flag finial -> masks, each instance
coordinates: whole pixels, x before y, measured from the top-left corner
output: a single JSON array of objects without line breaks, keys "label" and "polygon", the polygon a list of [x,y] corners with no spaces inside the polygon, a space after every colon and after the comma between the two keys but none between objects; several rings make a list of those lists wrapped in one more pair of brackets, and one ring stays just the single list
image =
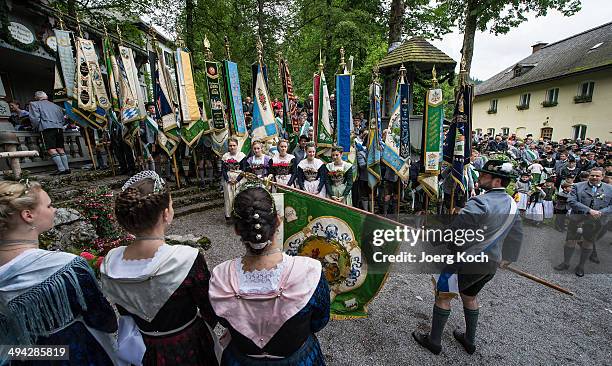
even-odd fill
[{"label": "flag finial", "polygon": [[323,66],[322,55],[322,51],[320,48],[319,57],[319,62],[318,66],[319,70],[323,70],[324,64]]},{"label": "flag finial", "polygon": [[345,55],[345,51],[343,45],[340,49],[340,63],[341,73],[344,73],[346,68]]},{"label": "flag finial", "polygon": [[227,35],[225,36],[224,37],[224,43],[227,60],[230,60],[231,57],[230,52],[229,39]]},{"label": "flag finial", "polygon": [[438,86],[437,74],[436,72],[435,63],[432,68],[432,86],[433,88],[437,88]]},{"label": "flag finial", "polygon": [[59,26],[61,30],[64,30],[65,28],[65,24],[63,20],[62,14],[63,14],[59,7],[56,8],[56,9],[58,21],[59,21]]},{"label": "flag finial", "polygon": [[121,31],[119,27],[119,25],[117,22],[116,27],[116,28],[119,40],[119,44],[122,45],[123,45],[123,42],[122,35]]},{"label": "flag finial", "polygon": [[379,81],[379,77],[380,71],[379,66],[377,63],[373,68],[373,80],[374,82],[378,82]]},{"label": "flag finial", "polygon": [[206,60],[211,60],[213,59],[213,55],[210,49],[210,43],[208,39],[206,33],[205,36],[203,43],[205,51],[205,54]]},{"label": "flag finial", "polygon": [[263,63],[263,44],[260,36],[258,39],[256,46],[258,54],[258,59],[260,63]]}]

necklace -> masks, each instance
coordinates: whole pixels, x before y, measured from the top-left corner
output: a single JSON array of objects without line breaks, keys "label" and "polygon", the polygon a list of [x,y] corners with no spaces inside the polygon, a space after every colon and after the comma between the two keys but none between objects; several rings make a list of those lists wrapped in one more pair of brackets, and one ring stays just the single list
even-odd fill
[{"label": "necklace", "polygon": [[134,237],[134,240],[145,241],[156,240],[160,240],[165,241],[165,237],[161,236],[140,236],[138,237]]},{"label": "necklace", "polygon": [[250,257],[265,256],[279,252],[282,252],[282,248],[275,248],[275,249],[263,252],[259,254],[248,253],[243,256],[247,257]]},{"label": "necklace", "polygon": [[10,246],[8,245],[25,244],[37,244],[39,243],[38,239],[31,239],[33,240],[27,239],[15,239],[13,240],[0,240],[0,245],[5,245]]}]

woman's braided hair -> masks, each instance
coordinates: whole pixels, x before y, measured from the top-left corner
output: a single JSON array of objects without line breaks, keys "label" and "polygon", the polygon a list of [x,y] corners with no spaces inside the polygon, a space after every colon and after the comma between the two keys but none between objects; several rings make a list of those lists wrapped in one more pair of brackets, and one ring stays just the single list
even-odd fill
[{"label": "woman's braided hair", "polygon": [[128,233],[137,234],[149,230],[157,223],[164,210],[169,208],[170,200],[170,192],[165,188],[158,192],[154,192],[155,180],[151,178],[145,178],[133,184],[128,187],[116,197],[115,204],[115,215],[118,222]]},{"label": "woman's braided hair", "polygon": [[263,243],[272,239],[279,223],[273,199],[269,192],[265,189],[261,187],[254,187],[245,189],[236,195],[234,202],[234,208],[232,212],[236,231],[243,241],[247,245],[247,249],[255,253],[263,251],[265,249],[258,250],[251,247],[246,243]]},{"label": "woman's braided hair", "polygon": [[25,184],[21,182],[1,181],[0,184],[0,238],[3,237],[10,228],[10,221],[12,216],[19,213],[24,210],[34,210],[39,203],[39,195],[36,193],[42,189],[39,183],[35,182],[28,182]]}]

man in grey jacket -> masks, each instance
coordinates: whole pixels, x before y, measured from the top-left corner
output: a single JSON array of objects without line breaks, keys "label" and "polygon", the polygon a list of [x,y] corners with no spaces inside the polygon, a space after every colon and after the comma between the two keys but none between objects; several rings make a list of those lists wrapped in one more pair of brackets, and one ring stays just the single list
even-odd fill
[{"label": "man in grey jacket", "polygon": [[[435,301],[432,317],[432,327],[429,334],[413,331],[412,336],[419,344],[435,354],[440,354],[442,333],[451,311],[451,301],[449,280],[456,272],[458,289],[463,304],[466,328],[466,332],[454,331],[453,336],[464,348],[467,353],[473,354],[476,348],[475,340],[479,311],[477,296],[482,289],[494,276],[497,266],[504,267],[518,259],[523,236],[521,222],[514,199],[506,193],[505,189],[515,176],[512,164],[501,160],[488,160],[481,169],[477,169],[480,173],[478,181],[479,185],[486,193],[470,198],[450,225],[450,229],[457,233],[470,229],[481,234],[481,238],[462,242],[458,240],[448,243],[458,260],[446,266],[437,280]],[[461,254],[481,256],[487,259],[481,263],[475,262],[460,262]]]},{"label": "man in grey jacket", "polygon": [[[599,261],[596,255],[592,256],[595,248],[595,242],[606,228],[607,220],[612,212],[612,185],[601,182],[604,174],[602,168],[596,167],[591,169],[590,168],[588,181],[577,183],[572,187],[572,190],[568,198],[568,203],[572,211],[570,217],[564,250],[564,261],[553,269],[561,271],[568,269],[576,244],[579,244],[581,251],[579,262],[575,270],[575,274],[580,277],[584,276],[584,266],[587,258],[591,257],[592,261],[598,263]],[[579,241],[580,237],[578,230],[579,224],[582,224],[582,242]]]},{"label": "man in grey jacket", "polygon": [[49,101],[46,93],[42,91],[37,91],[34,96],[35,100],[29,104],[29,112],[32,125],[35,130],[41,133],[44,145],[49,155],[57,167],[57,171],[50,175],[61,175],[70,173],[70,169],[68,163],[68,158],[64,150],[64,136],[63,132],[64,122],[64,111],[57,105]]}]

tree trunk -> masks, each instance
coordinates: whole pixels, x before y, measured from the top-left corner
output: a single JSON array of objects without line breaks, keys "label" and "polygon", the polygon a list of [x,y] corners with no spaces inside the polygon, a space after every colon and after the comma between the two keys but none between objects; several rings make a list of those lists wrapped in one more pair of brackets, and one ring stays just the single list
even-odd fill
[{"label": "tree trunk", "polygon": [[194,0],[186,0],[185,5],[186,21],[185,26],[185,45],[191,52],[195,52],[194,37],[193,17],[194,11]]},{"label": "tree trunk", "polygon": [[402,34],[404,23],[404,14],[406,5],[405,0],[392,0],[389,22],[388,44],[389,48],[393,43],[401,41]]},{"label": "tree trunk", "polygon": [[467,77],[469,77],[470,73],[474,47],[475,32],[476,32],[478,16],[476,8],[477,7],[476,0],[467,0],[466,13],[464,28],[464,35],[462,53],[462,57],[465,61],[465,68]]}]

